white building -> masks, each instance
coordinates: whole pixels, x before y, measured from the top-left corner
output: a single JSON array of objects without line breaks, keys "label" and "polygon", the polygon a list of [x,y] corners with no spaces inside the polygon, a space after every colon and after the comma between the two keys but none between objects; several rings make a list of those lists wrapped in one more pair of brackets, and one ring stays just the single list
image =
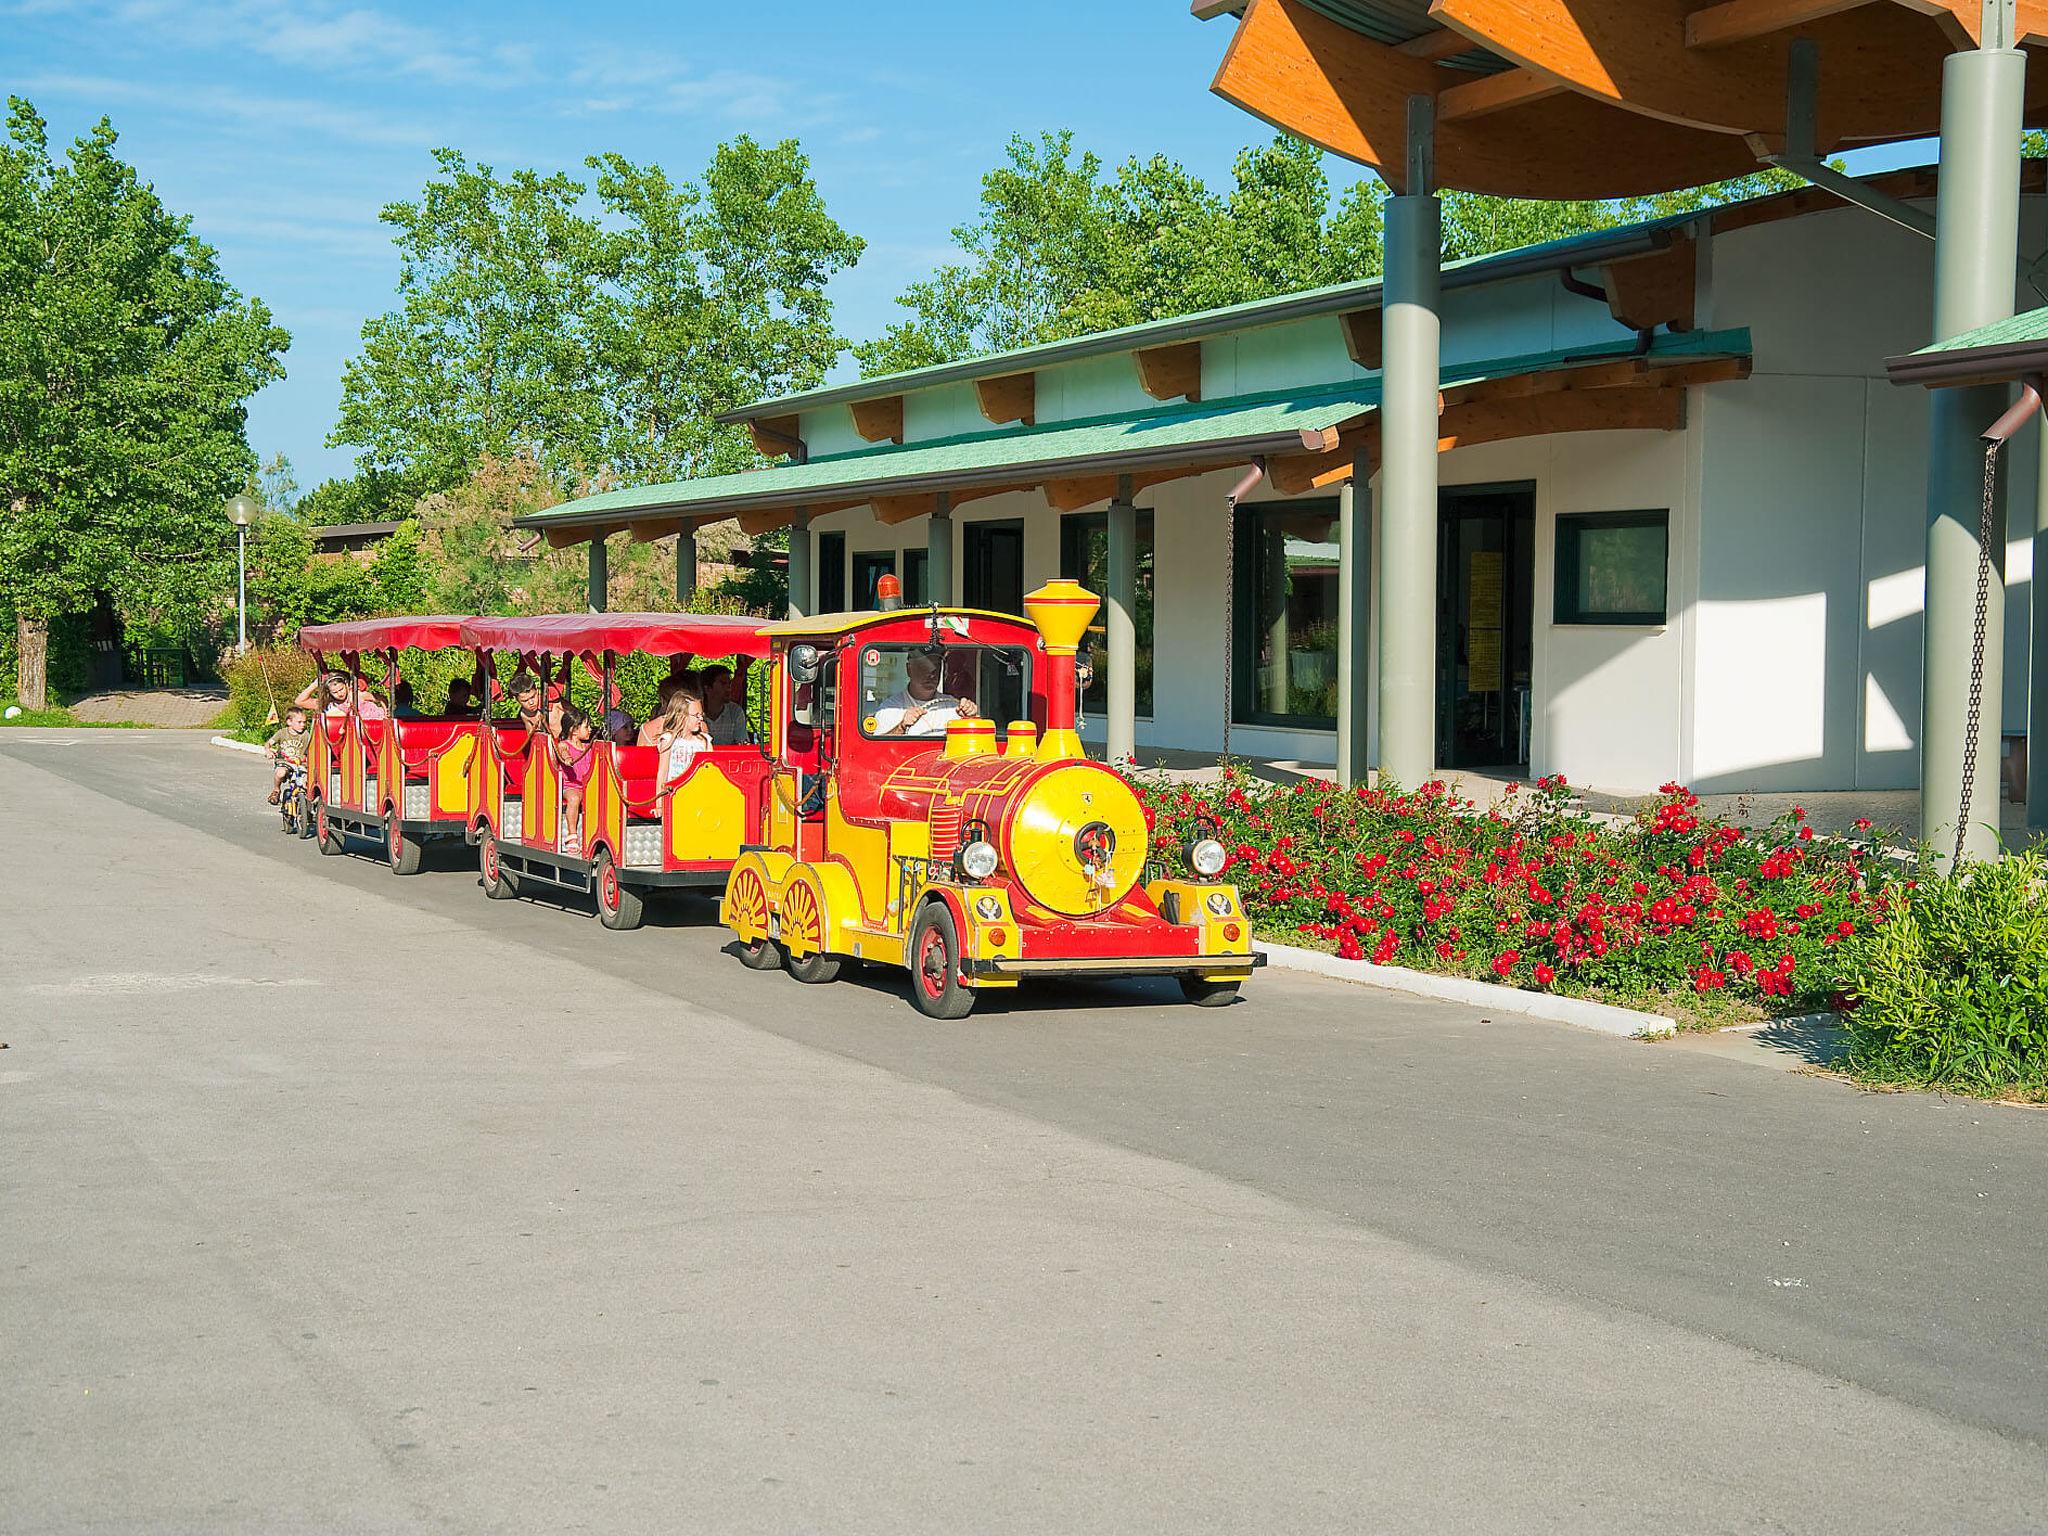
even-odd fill
[{"label": "white building", "polygon": [[[1624,793],[1678,779],[1704,791],[1900,788],[1917,782],[1928,406],[1922,392],[1889,383],[1884,362],[1929,337],[1932,242],[1812,189],[1449,266],[1443,274],[1436,755],[1441,769],[1504,768]],[[1377,561],[1347,559],[1340,522],[1357,472],[1375,472],[1379,284],[1362,282],[764,402],[740,412],[763,451],[792,461],[749,474],[604,493],[529,520],[561,544],[631,529],[645,539],[737,514],[748,531],[792,524],[792,605],[808,612],[868,606],[879,574],[898,572],[908,595],[1016,611],[1026,590],[1059,573],[1107,585],[1110,509],[1124,475],[1135,506],[1133,736],[1139,748],[1221,749],[1228,695],[1232,753],[1356,766],[1373,758],[1377,590],[1346,592]],[[2025,732],[2032,517],[2018,515],[2007,561],[2003,730]],[[2012,507],[2034,506],[2033,428],[2012,455]],[[1099,651],[1084,735],[1106,738],[1109,658]],[[1924,170],[1881,178],[1892,192],[1927,204],[1934,181]],[[2021,250],[2044,246],[2042,198],[2026,197]],[[1265,471],[1232,511],[1227,498],[1255,463]],[[1359,495],[1350,514],[1375,540],[1378,522]]]}]

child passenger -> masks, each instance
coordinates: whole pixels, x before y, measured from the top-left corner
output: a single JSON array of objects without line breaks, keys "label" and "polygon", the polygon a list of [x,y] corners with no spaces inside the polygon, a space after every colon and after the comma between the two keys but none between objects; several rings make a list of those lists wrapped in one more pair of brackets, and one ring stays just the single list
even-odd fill
[{"label": "child passenger", "polygon": [[268,804],[278,805],[287,774],[293,770],[304,771],[307,765],[311,738],[310,718],[306,709],[296,703],[287,708],[282,727],[264,743],[276,760],[272,789],[268,797]]},{"label": "child passenger", "polygon": [[582,812],[585,792],[595,761],[595,730],[589,715],[580,709],[570,706],[561,709],[559,734],[555,743],[555,750],[562,777],[564,820],[578,847],[582,846]]},{"label": "child passenger", "polygon": [[699,752],[709,749],[713,744],[706,725],[702,699],[695,690],[687,686],[678,686],[672,693],[666,713],[657,718],[659,733],[656,744],[662,754],[660,783],[663,788],[684,776]]}]

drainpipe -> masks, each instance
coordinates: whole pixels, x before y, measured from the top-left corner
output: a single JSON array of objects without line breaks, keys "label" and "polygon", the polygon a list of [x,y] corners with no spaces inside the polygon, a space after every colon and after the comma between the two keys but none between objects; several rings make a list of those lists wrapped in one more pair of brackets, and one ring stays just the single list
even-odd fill
[{"label": "drainpipe", "polygon": [[1236,510],[1241,500],[1259,484],[1267,471],[1264,457],[1254,457],[1250,467],[1226,496],[1224,620],[1223,715],[1219,766],[1228,759],[1233,712],[1235,657],[1234,639],[1236,598],[1235,580]]}]

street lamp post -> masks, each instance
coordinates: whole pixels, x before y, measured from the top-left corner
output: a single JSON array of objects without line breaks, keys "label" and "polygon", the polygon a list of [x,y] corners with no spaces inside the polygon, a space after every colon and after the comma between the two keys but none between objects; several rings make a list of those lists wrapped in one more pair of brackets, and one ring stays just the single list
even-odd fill
[{"label": "street lamp post", "polygon": [[237,605],[238,635],[237,654],[245,654],[247,649],[246,614],[246,540],[248,527],[259,514],[260,508],[253,498],[243,493],[230,500],[224,508],[225,514],[238,530],[238,584]]}]

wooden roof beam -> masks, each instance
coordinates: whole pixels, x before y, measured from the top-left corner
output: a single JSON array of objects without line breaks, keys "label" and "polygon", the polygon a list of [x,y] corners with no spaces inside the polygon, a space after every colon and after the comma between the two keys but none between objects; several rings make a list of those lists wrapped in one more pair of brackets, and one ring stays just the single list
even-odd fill
[{"label": "wooden roof beam", "polygon": [[1510,69],[1491,75],[1480,76],[1445,88],[1437,97],[1437,120],[1439,124],[1472,119],[1560,95],[1568,88],[1554,77],[1523,69]]},{"label": "wooden roof beam", "polygon": [[766,458],[791,457],[802,463],[808,451],[800,435],[800,418],[792,415],[750,419],[747,424],[756,451]]},{"label": "wooden roof beam", "polygon": [[927,492],[905,495],[883,495],[873,497],[870,502],[876,521],[885,525],[896,525],[918,517],[929,515],[936,510],[937,492]]},{"label": "wooden roof beam", "polygon": [[1035,425],[1035,372],[1024,373],[974,380],[980,413],[994,425],[1003,425],[1014,422],[1026,426]]},{"label": "wooden roof beam", "polygon": [[1618,322],[1640,332],[1664,325],[1681,332],[1695,328],[1698,256],[1694,240],[1688,235],[1675,238],[1665,248],[1645,255],[1605,264],[1602,269],[1610,311]]},{"label": "wooden roof beam", "polygon": [[901,394],[882,398],[849,402],[849,409],[856,432],[867,442],[889,442],[901,445],[904,440],[904,401]]},{"label": "wooden roof beam", "polygon": [[1184,398],[1193,403],[1201,400],[1201,341],[1192,341],[1136,350],[1132,354],[1143,392],[1160,401]]},{"label": "wooden roof beam", "polygon": [[1686,45],[1696,49],[1719,48],[1773,34],[1868,4],[1872,0],[1726,0],[1690,14],[1686,20]]},{"label": "wooden roof beam", "polygon": [[1382,309],[1376,308],[1349,312],[1339,315],[1347,352],[1354,364],[1369,371],[1380,371],[1382,367]]},{"label": "wooden roof beam", "polygon": [[1397,51],[1409,57],[1435,63],[1472,51],[1474,46],[1470,40],[1458,33],[1439,27],[1395,46]]}]

